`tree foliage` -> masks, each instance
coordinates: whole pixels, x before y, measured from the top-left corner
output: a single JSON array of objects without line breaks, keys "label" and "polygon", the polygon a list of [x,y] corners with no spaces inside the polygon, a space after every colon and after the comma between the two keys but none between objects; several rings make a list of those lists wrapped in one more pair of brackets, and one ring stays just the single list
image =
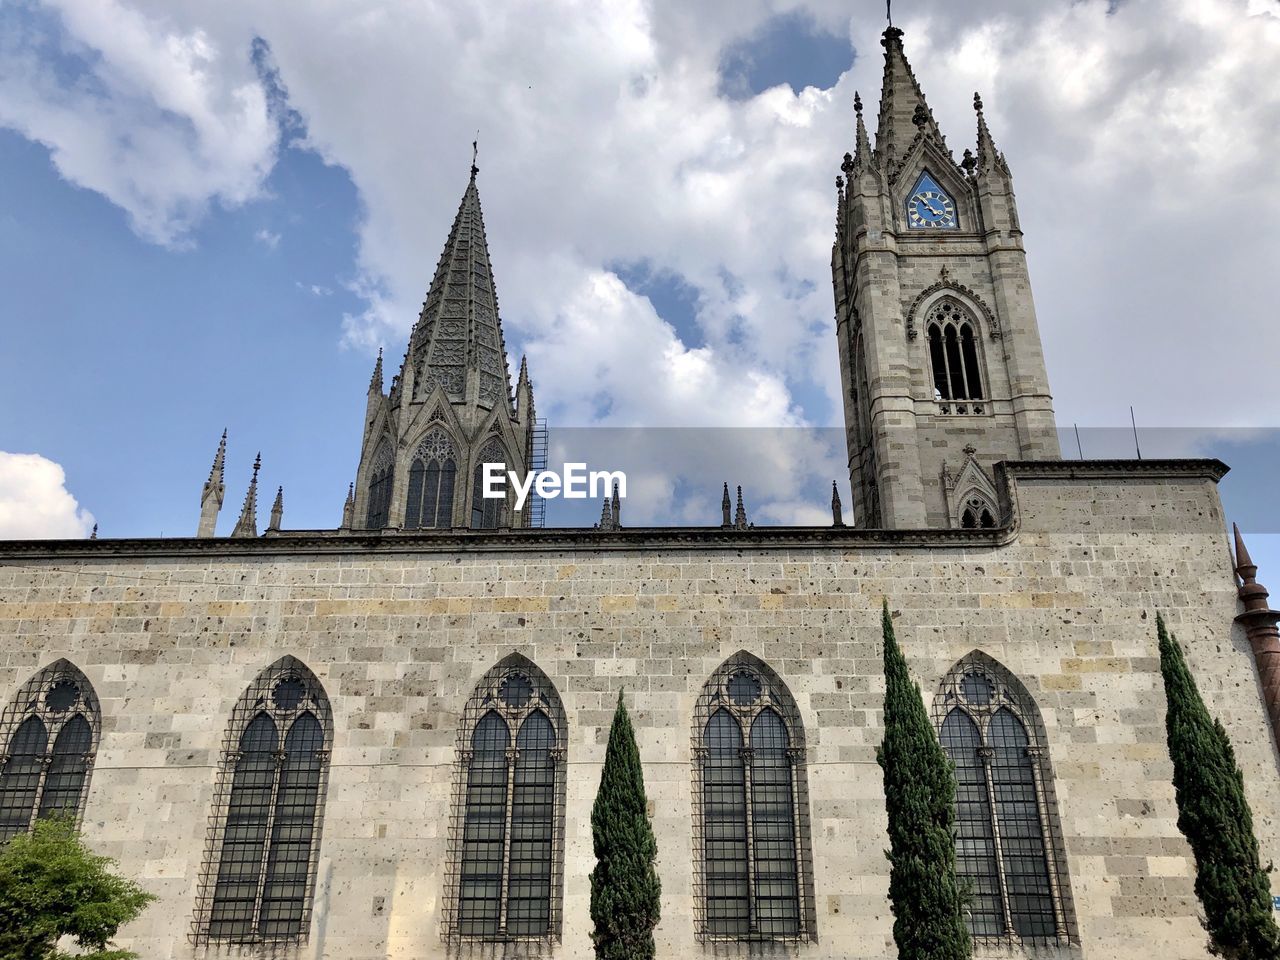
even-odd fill
[{"label": "tree foliage", "polygon": [[590,910],[594,928],[591,934],[598,960],[653,960],[655,949],[653,931],[660,917],[660,884],[655,870],[656,842],[647,814],[642,768],[632,726],[620,692],[612,724],[600,783],[591,818],[596,866],[592,872]]},{"label": "tree foliage", "polygon": [[882,613],[884,669],[886,684],[884,707],[884,738],[876,754],[882,769],[891,847],[885,853],[891,864],[889,895],[894,918],[893,932],[900,960],[969,960],[973,948],[963,915],[964,896],[957,879],[954,838],[955,783],[952,766],[939,744],[918,689],[909,676],[906,662],[896,640],[887,601]]},{"label": "tree foliage", "polygon": [[1173,764],[1179,827],[1192,849],[1197,867],[1195,889],[1205,911],[1204,925],[1210,936],[1210,952],[1234,960],[1275,960],[1280,957],[1280,930],[1273,921],[1270,887],[1266,871],[1260,866],[1259,851],[1241,772],[1228,737],[1221,723],[1209,715],[1175,637],[1167,632],[1162,616],[1156,615],[1161,668],[1167,700],[1166,725],[1168,748]]},{"label": "tree foliage", "polygon": [[[119,927],[136,918],[155,897],[111,872],[112,859],[93,854],[85,845],[70,818],[38,818],[31,833],[16,835],[0,848],[0,960],[133,960],[134,952],[108,948]],[[83,952],[69,955],[57,949],[59,939],[72,936]]]}]

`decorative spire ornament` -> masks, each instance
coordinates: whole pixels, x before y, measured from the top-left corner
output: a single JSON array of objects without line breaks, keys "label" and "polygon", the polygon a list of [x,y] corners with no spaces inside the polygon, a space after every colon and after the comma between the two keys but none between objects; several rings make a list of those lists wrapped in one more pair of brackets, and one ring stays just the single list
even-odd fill
[{"label": "decorative spire ornament", "polygon": [[280,531],[283,512],[283,487],[279,486],[271,511],[268,530],[273,531]]},{"label": "decorative spire ornament", "polygon": [[203,487],[201,497],[201,513],[196,536],[202,538],[214,537],[217,519],[224,500],[225,490],[224,478],[227,437],[227,431],[225,428],[217,448],[209,476]]},{"label": "decorative spire ornament", "polygon": [[832,498],[831,505],[833,517],[833,526],[838,528],[845,526],[842,517],[842,506],[836,481],[832,481]]},{"label": "decorative spire ornament", "polygon": [[732,521],[731,517],[732,505],[728,485],[726,480],[723,487],[722,505],[722,527],[726,529],[732,527]]},{"label": "decorative spire ornament", "polygon": [[261,456],[259,451],[254,463],[251,481],[245,497],[240,516],[231,534],[233,538],[257,537],[258,533],[256,516],[258,476],[261,464]]}]

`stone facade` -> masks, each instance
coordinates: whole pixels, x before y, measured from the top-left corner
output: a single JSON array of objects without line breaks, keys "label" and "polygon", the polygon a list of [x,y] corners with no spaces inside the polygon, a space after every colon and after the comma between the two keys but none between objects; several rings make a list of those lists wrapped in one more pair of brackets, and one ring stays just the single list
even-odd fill
[{"label": "stone facade", "polygon": [[[1054,957],[1206,957],[1188,850],[1177,829],[1154,631],[1157,609],[1178,633],[1210,707],[1236,744],[1266,861],[1280,856],[1273,828],[1280,813],[1276,760],[1238,608],[1215,482],[1224,470],[1215,460],[1136,463],[1007,464],[1000,475],[1012,520],[1000,529],[903,532],[794,529],[457,532],[453,534],[285,534],[248,540],[109,541],[6,544],[0,552],[0,690],[14,690],[46,663],[64,656],[86,673],[101,702],[103,732],[84,812],[85,837],[162,898],[123,938],[147,960],[229,955],[365,960],[456,955],[589,957],[590,812],[614,700],[624,688],[636,725],[657,837],[663,893],[660,957],[781,953],[808,958],[891,958],[884,803],[873,749],[882,737],[879,604],[888,597],[913,672],[929,700],[952,663],[977,648],[1013,672],[1035,699],[1045,723],[1079,942],[1026,953]],[[695,698],[715,667],[740,650],[760,658],[788,686],[804,724],[816,896],[816,939],[786,946],[698,943],[694,931],[691,742]],[[484,672],[513,652],[527,657],[556,685],[568,722],[563,931],[558,943],[459,946],[442,939],[441,922],[460,712]],[[189,938],[224,735],[233,705],[259,672],[285,654],[313,670],[332,704],[333,744],[311,927],[304,943],[286,948],[195,947]]]}]

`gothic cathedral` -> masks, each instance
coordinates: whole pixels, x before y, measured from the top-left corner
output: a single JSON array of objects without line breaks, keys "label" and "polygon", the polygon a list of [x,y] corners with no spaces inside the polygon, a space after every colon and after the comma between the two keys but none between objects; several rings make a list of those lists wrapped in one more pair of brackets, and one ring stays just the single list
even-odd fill
[{"label": "gothic cathedral", "polygon": [[[483,463],[527,476],[541,458],[530,371],[522,361],[513,391],[474,167],[399,370],[385,389],[380,355],[369,388],[358,464],[336,529],[286,529],[280,492],[259,535],[257,467],[230,536],[216,535],[225,492],[225,434],[204,487],[196,537],[0,542],[0,843],[55,811],[75,817],[87,842],[159,898],[119,939],[148,960],[246,957],[339,960],[592,957],[589,877],[594,861],[590,818],[615,702],[624,695],[637,733],[662,886],[658,957],[888,960],[896,955],[888,891],[886,807],[875,749],[884,737],[881,608],[885,604],[957,779],[956,851],[976,957],[1077,959],[1208,958],[1191,853],[1177,826],[1154,625],[1160,612],[1178,634],[1208,704],[1230,733],[1258,827],[1280,821],[1275,730],[1280,711],[1279,619],[1237,534],[1233,561],[1217,484],[1228,468],[1218,460],[1061,460],[1010,172],[975,99],[978,138],[957,162],[909,66],[900,30],[890,28],[874,146],[857,100],[851,150],[841,168],[832,268],[854,522],[811,527],[750,525],[725,495],[722,522],[700,527],[625,527],[616,497],[593,528],[543,528],[509,499],[481,496]],[[1280,858],[1280,839],[1262,829],[1262,862]]]}]

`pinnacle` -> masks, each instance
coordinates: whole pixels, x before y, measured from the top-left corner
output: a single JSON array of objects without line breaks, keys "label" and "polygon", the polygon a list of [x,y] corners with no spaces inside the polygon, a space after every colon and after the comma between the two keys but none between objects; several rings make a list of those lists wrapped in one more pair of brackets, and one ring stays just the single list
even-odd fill
[{"label": "pinnacle", "polygon": [[945,142],[928,106],[923,92],[906,58],[902,43],[903,30],[890,26],[884,33],[881,42],[885,49],[885,65],[875,149],[885,164],[900,162],[918,134],[933,137],[945,148]]}]

